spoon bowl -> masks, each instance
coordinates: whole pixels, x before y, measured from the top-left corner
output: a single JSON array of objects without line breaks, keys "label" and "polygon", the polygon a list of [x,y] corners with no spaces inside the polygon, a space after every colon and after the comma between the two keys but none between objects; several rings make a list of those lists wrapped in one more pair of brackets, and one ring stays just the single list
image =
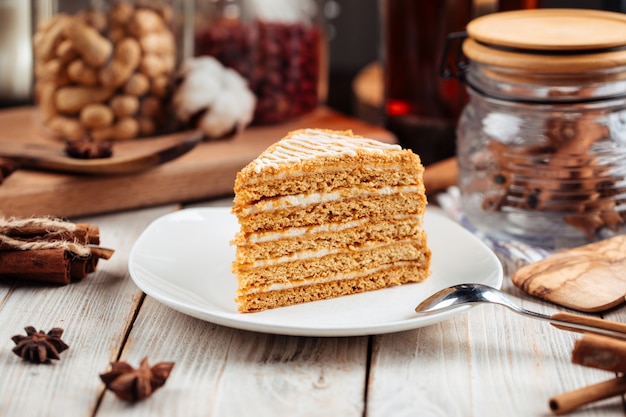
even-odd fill
[{"label": "spoon bowl", "polygon": [[419,303],[415,309],[417,314],[426,315],[444,311],[463,305],[474,304],[494,304],[503,306],[519,314],[547,321],[559,329],[581,332],[585,331],[619,338],[626,339],[626,324],[585,316],[566,313],[557,313],[550,316],[521,308],[502,292],[498,289],[481,284],[460,284],[440,290]]},{"label": "spoon bowl", "polygon": [[487,303],[498,304],[518,312],[522,309],[514,304],[504,293],[495,288],[480,284],[459,284],[441,290],[430,296],[421,302],[415,309],[416,313],[423,314],[445,311],[461,305]]}]

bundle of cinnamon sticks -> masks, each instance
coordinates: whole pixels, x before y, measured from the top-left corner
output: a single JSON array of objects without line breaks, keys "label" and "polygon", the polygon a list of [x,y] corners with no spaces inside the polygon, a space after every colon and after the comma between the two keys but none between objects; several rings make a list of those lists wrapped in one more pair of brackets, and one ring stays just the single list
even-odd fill
[{"label": "bundle of cinnamon sticks", "polygon": [[31,218],[27,219],[7,218],[0,217],[0,278],[21,279],[59,284],[68,284],[73,281],[81,279],[95,271],[99,259],[109,259],[113,254],[113,250],[99,247],[100,242],[99,227],[86,224],[77,224],[53,218]]},{"label": "bundle of cinnamon sticks", "polygon": [[584,333],[582,338],[576,341],[572,354],[572,363],[580,365],[613,372],[618,376],[608,380],[558,395],[549,400],[550,409],[556,414],[564,414],[584,405],[626,393],[626,354],[626,339],[618,339],[606,336]]}]

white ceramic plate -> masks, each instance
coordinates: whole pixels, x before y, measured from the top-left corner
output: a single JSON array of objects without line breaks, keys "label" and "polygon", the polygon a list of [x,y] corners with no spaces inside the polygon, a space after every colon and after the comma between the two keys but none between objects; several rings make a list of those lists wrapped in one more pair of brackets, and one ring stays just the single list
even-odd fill
[{"label": "white ceramic plate", "polygon": [[470,306],[463,306],[438,314],[418,317],[414,312],[415,305],[438,290],[452,285],[473,282],[500,288],[503,274],[501,264],[492,251],[473,235],[436,209],[429,208],[424,221],[432,254],[432,275],[423,282],[403,285],[370,292],[269,310],[256,313],[239,313],[235,301],[237,283],[230,266],[236,249],[228,244],[238,229],[237,221],[228,208],[185,209],[163,216],[149,225],[134,245],[130,255],[129,268],[132,279],[145,293],[171,308],[200,319],[229,327],[278,334],[309,336],[347,336],[379,334],[412,329],[436,323],[467,310]]}]

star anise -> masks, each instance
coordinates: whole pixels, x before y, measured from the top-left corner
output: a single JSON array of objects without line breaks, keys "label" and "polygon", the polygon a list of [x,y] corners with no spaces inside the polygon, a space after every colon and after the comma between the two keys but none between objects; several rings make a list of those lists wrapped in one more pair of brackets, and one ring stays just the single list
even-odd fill
[{"label": "star anise", "polygon": [[94,141],[87,138],[80,139],[67,141],[65,150],[67,155],[74,158],[85,159],[92,159],[107,158],[112,156],[112,145],[110,142]]},{"label": "star anise", "polygon": [[174,365],[174,362],[160,362],[150,368],[147,358],[143,358],[138,369],[134,368],[126,362],[112,362],[110,371],[100,375],[101,380],[105,383],[107,389],[110,389],[120,399],[131,402],[140,401],[148,397],[159,388],[164,385]]},{"label": "star anise", "polygon": [[17,355],[24,359],[33,363],[49,363],[52,359],[59,360],[60,358],[59,354],[70,347],[60,339],[64,330],[60,328],[53,328],[47,334],[42,330],[38,332],[33,326],[28,326],[24,329],[28,335],[16,335],[11,338],[16,344],[12,351]]}]

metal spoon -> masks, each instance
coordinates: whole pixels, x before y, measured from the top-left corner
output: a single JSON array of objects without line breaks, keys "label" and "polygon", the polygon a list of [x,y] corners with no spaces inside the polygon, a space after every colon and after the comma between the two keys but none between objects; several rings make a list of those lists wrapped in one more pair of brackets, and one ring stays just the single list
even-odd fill
[{"label": "metal spoon", "polygon": [[439,291],[422,301],[414,310],[419,314],[429,314],[444,311],[460,305],[484,303],[498,304],[504,306],[517,313],[549,322],[556,327],[561,329],[579,332],[585,331],[608,336],[626,339],[626,324],[590,317],[566,313],[558,313],[551,315],[547,315],[527,310],[516,305],[502,292],[494,288],[480,284],[460,284]]}]

